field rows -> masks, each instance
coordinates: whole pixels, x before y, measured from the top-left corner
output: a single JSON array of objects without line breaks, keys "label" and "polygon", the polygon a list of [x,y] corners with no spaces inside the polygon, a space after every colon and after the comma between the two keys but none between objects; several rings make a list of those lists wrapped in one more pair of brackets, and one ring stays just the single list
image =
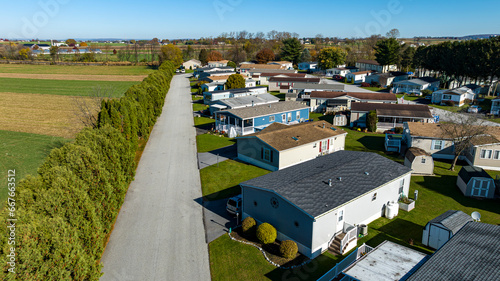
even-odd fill
[{"label": "field rows", "polygon": [[19,64],[0,64],[0,73],[9,73],[32,74],[55,74],[78,75],[147,75],[153,72],[154,70],[146,66],[90,66],[58,65],[41,65]]},{"label": "field rows", "polygon": [[90,75],[68,74],[37,74],[15,73],[0,73],[0,78],[11,78],[34,79],[57,80],[80,80],[87,81],[85,80],[96,81],[136,81],[140,82],[148,75]]}]

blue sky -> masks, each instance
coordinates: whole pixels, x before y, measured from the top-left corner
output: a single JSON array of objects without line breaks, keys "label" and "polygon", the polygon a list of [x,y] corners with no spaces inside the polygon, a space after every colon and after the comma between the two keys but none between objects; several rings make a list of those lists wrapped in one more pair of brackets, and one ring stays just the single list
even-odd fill
[{"label": "blue sky", "polygon": [[0,38],[38,38],[42,39],[93,38],[114,38],[147,39],[155,37],[160,39],[214,37],[224,32],[247,30],[254,33],[260,31],[267,32],[272,30],[296,32],[302,37],[319,35],[344,38],[363,37],[375,34],[384,34],[392,28],[399,28],[402,37],[427,36],[460,36],[478,34],[500,33],[500,0],[483,0],[479,2],[458,0],[452,1],[423,0],[319,1],[208,0],[149,1],[111,0],[100,1],[90,0],[41,0],[35,1],[25,0],[21,8],[17,1],[2,1],[2,15],[0,19]]}]

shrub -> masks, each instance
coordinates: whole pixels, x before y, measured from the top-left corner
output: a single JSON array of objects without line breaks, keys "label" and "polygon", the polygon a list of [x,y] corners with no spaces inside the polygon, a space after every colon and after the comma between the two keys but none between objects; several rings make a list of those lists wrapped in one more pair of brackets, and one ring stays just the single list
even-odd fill
[{"label": "shrub", "polygon": [[402,134],[403,132],[403,127],[396,127],[395,129],[395,133],[398,134]]},{"label": "shrub", "polygon": [[362,82],[361,85],[361,87],[370,87],[370,84],[365,82]]},{"label": "shrub", "polygon": [[279,249],[280,253],[284,258],[291,259],[295,257],[298,251],[298,247],[296,243],[294,241],[290,240],[284,240],[286,241],[282,241],[282,242]]},{"label": "shrub", "polygon": [[424,89],[426,90],[422,90],[421,92],[424,97],[430,95],[432,95],[432,91],[428,89]]},{"label": "shrub", "polygon": [[444,105],[450,106],[454,106],[455,105],[453,101],[448,100],[444,102],[446,104]]},{"label": "shrub", "polygon": [[264,244],[268,244],[272,243],[276,240],[277,236],[277,232],[276,230],[271,224],[267,223],[262,223],[262,224],[258,226],[256,233],[258,239]]},{"label": "shrub", "polygon": [[366,124],[368,128],[371,132],[376,132],[377,128],[377,126],[378,118],[375,110],[373,110],[369,112],[366,118]]},{"label": "shrub", "polygon": [[254,230],[256,225],[256,221],[251,217],[246,217],[242,222],[242,229],[244,233],[249,233],[253,231],[251,230]]}]

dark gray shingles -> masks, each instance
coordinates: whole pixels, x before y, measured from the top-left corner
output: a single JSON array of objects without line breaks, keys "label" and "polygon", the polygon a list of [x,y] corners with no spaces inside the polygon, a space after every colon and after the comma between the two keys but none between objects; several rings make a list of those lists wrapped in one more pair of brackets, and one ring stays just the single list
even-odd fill
[{"label": "dark gray shingles", "polygon": [[453,233],[451,234],[456,234],[463,226],[469,222],[473,221],[472,217],[468,215],[461,211],[451,210],[449,210],[428,222],[431,223],[438,223],[442,225],[448,229]]},{"label": "dark gray shingles", "polygon": [[242,119],[256,117],[280,113],[308,108],[310,107],[302,103],[294,101],[284,101],[276,103],[267,104],[250,107],[220,111],[220,113],[227,112],[235,116],[242,118]]},{"label": "dark gray shingles", "polygon": [[[389,182],[405,174],[410,173],[411,169],[377,154],[365,152],[345,151],[340,151],[324,156],[281,170],[245,182],[241,184],[268,189],[274,191],[314,217],[318,216]],[[332,179],[332,187],[328,185],[328,180]]]},{"label": "dark gray shingles", "polygon": [[406,280],[410,281],[447,280],[454,281],[458,280],[463,281],[481,281],[500,280],[500,245],[499,241],[500,233],[500,226],[476,222],[471,222],[466,225],[444,245],[432,255],[430,259],[426,262],[413,274]]}]

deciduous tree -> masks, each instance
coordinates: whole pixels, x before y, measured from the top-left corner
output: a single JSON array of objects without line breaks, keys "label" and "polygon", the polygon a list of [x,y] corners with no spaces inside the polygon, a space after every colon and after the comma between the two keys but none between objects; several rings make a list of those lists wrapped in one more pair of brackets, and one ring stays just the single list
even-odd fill
[{"label": "deciduous tree", "polygon": [[318,56],[318,65],[320,69],[327,69],[331,68],[336,67],[345,63],[347,55],[347,52],[343,49],[336,47],[328,47],[321,50]]},{"label": "deciduous tree", "polygon": [[264,48],[256,54],[256,59],[258,63],[260,63],[264,64],[275,59],[275,55],[273,51],[267,48]]},{"label": "deciduous tree", "polygon": [[172,44],[168,44],[161,47],[160,58],[160,64],[164,61],[168,60],[172,62],[177,69],[182,63],[183,61],[182,55],[182,51],[176,46]]},{"label": "deciduous tree", "polygon": [[226,88],[229,89],[245,88],[245,80],[242,75],[238,74],[233,74],[229,76],[226,83]]},{"label": "deciduous tree", "polygon": [[208,61],[219,61],[223,60],[222,54],[220,52],[213,50],[212,50],[208,56]]}]

